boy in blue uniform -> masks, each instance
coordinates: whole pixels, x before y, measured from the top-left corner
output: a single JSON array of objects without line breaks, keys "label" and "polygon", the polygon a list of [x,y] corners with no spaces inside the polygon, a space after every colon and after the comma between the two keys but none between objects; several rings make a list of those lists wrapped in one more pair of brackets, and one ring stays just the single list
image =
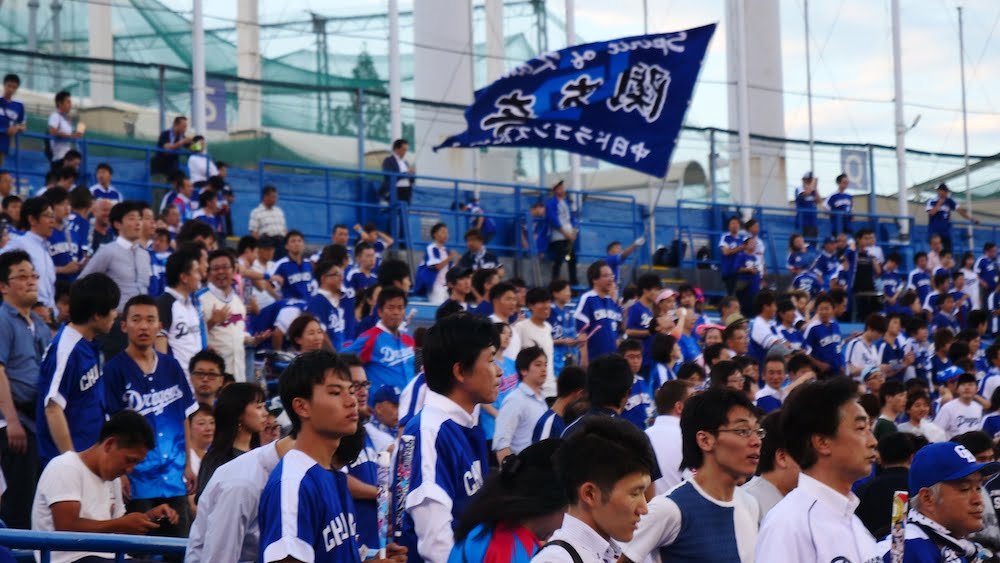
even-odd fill
[{"label": "boy in blue uniform", "polygon": [[720,274],[726,286],[727,295],[734,295],[735,291],[737,275],[736,256],[740,251],[744,241],[740,233],[741,224],[740,218],[734,216],[729,219],[727,223],[728,232],[723,234],[720,238],[718,245],[720,253]]},{"label": "boy in blue uniform", "polygon": [[998,269],[997,258],[998,253],[996,244],[993,242],[986,242],[983,247],[983,256],[977,259],[974,270],[983,286],[986,293],[993,292],[1000,283],[1000,269]]},{"label": "boy in blue uniform", "polygon": [[355,266],[350,269],[346,283],[353,290],[355,295],[361,295],[365,290],[378,282],[377,274],[374,270],[376,266],[376,255],[374,247],[370,244],[365,242],[361,242],[356,245],[354,254],[355,258]]},{"label": "boy in blue uniform", "polygon": [[91,208],[93,204],[93,197],[88,189],[82,186],[73,189],[70,193],[70,202],[71,212],[67,220],[67,234],[70,240],[74,244],[76,251],[75,260],[81,262],[91,254],[90,240],[92,228],[89,218]]},{"label": "boy in blue uniform", "polygon": [[633,377],[633,383],[621,415],[622,417],[636,425],[641,430],[645,430],[649,423],[655,416],[655,407],[653,399],[653,392],[647,379],[639,375],[643,360],[643,347],[639,341],[630,338],[622,341],[617,350],[627,361]]},{"label": "boy in blue uniform", "polygon": [[409,549],[409,562],[416,563],[424,561],[442,562],[447,560],[454,543],[454,529],[470,498],[482,487],[485,473],[488,469],[488,453],[485,435],[475,418],[478,405],[491,403],[496,400],[500,371],[493,361],[499,343],[496,330],[490,321],[465,313],[460,313],[443,318],[428,330],[424,343],[425,372],[428,389],[423,409],[407,423],[398,445],[392,507],[394,513],[392,521],[396,541]]},{"label": "boy in blue uniform", "polygon": [[69,225],[65,222],[70,213],[69,195],[65,189],[58,187],[52,187],[47,190],[42,197],[51,205],[55,218],[55,225],[48,239],[48,250],[57,274],[57,279],[71,282],[75,280],[82,267],[81,263],[76,260],[77,248],[68,234]]},{"label": "boy in blue uniform", "polygon": [[279,283],[283,298],[288,299],[293,298],[307,301],[316,288],[316,283],[314,279],[311,263],[305,260],[303,256],[305,243],[302,233],[296,230],[292,230],[285,236],[285,245],[287,256],[275,263],[274,268],[270,273],[273,280]]},{"label": "boy in blue uniform", "polygon": [[905,313],[906,309],[897,303],[899,299],[906,289],[903,277],[897,270],[902,259],[897,253],[891,253],[886,258],[885,262],[882,267],[882,272],[876,281],[876,289],[881,291],[884,298],[884,306],[886,314],[895,313]]},{"label": "boy in blue uniform", "polygon": [[937,198],[927,200],[925,209],[928,215],[928,225],[927,230],[929,238],[936,235],[940,237],[943,248],[947,250],[952,250],[951,229],[951,214],[956,212],[975,224],[979,224],[978,220],[973,218],[967,210],[960,207],[950,196],[950,190],[944,182],[937,186]]},{"label": "boy in blue uniform", "polygon": [[643,344],[643,365],[647,370],[653,363],[651,352],[653,337],[650,326],[656,316],[653,311],[656,306],[655,301],[662,289],[662,282],[658,274],[649,273],[641,275],[636,281],[636,285],[640,293],[638,299],[629,307],[625,333],[628,338],[637,340]]},{"label": "boy in blue uniform", "polygon": [[921,305],[931,292],[931,279],[927,267],[928,258],[926,252],[918,252],[914,258],[915,267],[909,272],[907,280],[907,289],[912,289],[916,291]]},{"label": "boy in blue uniform", "polygon": [[6,74],[3,81],[3,95],[0,99],[0,166],[2,166],[8,153],[12,142],[15,136],[26,129],[26,115],[23,103],[12,99],[20,85],[20,78],[15,74]]},{"label": "boy in blue uniform", "polygon": [[45,355],[40,369],[38,402],[36,408],[38,451],[43,465],[56,456],[69,450],[82,451],[97,442],[104,416],[103,405],[103,390],[100,379],[99,348],[94,339],[98,336],[109,333],[115,321],[120,292],[113,280],[105,274],[94,273],[77,280],[72,287],[70,294],[70,322],[57,333]]},{"label": "boy in blue uniform", "polygon": [[637,248],[642,245],[645,241],[644,237],[640,237],[623,250],[621,242],[617,241],[610,243],[607,247],[607,254],[604,260],[612,270],[616,283],[620,282],[620,267]]},{"label": "boy in blue uniform", "polygon": [[343,269],[332,260],[322,260],[315,265],[314,269],[320,285],[319,291],[309,299],[305,310],[316,318],[324,329],[327,337],[335,352],[343,349],[347,334],[353,333],[353,326],[355,322],[353,311],[345,308],[348,303],[342,291]]},{"label": "boy in blue uniform", "polygon": [[825,288],[829,288],[829,284],[831,279],[835,274],[839,267],[839,258],[836,249],[836,240],[831,237],[827,237],[823,242],[822,250],[817,257],[812,269],[815,271],[823,282]]},{"label": "boy in blue uniform", "polygon": [[399,389],[404,388],[414,376],[414,339],[401,328],[404,319],[407,300],[406,294],[400,288],[386,287],[381,290],[377,302],[377,307],[380,320],[376,326],[360,334],[346,351],[357,355],[365,365],[365,370],[372,383],[377,388],[387,384]]},{"label": "boy in blue uniform", "polygon": [[[358,562],[360,558],[353,501],[347,487],[347,475],[338,471],[331,471],[331,463],[342,439],[357,432],[359,417],[356,385],[352,383],[348,365],[335,355],[325,351],[312,351],[297,357],[281,375],[279,384],[282,403],[292,423],[292,433],[297,443],[276,466],[262,492],[258,513],[260,532],[260,563],[292,561],[324,563]],[[403,554],[394,549],[392,555]]]},{"label": "boy in blue uniform", "polygon": [[105,364],[103,374],[105,412],[110,415],[128,409],[143,415],[158,437],[154,448],[129,476],[131,496],[128,506],[131,511],[146,512],[161,504],[167,504],[180,516],[177,524],[163,525],[154,531],[153,535],[187,538],[190,519],[187,496],[195,491],[196,479],[188,453],[192,449],[186,419],[198,409],[190,383],[177,360],[154,349],[153,344],[160,325],[156,301],[148,295],[137,295],[126,302],[122,315],[122,330],[128,338],[128,347]]},{"label": "boy in blue uniform", "polygon": [[588,266],[587,277],[592,289],[580,296],[575,314],[577,330],[588,333],[587,349],[589,361],[592,361],[601,356],[615,351],[619,333],[619,327],[622,321],[622,311],[611,294],[615,284],[614,275],[610,267],[601,259]]},{"label": "boy in blue uniform", "polygon": [[853,202],[853,197],[846,191],[849,185],[849,181],[847,175],[842,173],[836,177],[836,182],[838,191],[827,198],[826,203],[826,207],[831,213],[830,219],[832,227],[832,235],[843,233],[851,234],[852,230],[851,224],[852,220]]},{"label": "boy in blue uniform", "polygon": [[844,363],[841,351],[842,338],[839,325],[833,317],[834,313],[833,300],[827,294],[821,294],[816,300],[817,319],[808,325],[804,332],[805,350],[813,360],[822,377],[830,377],[842,374]]},{"label": "boy in blue uniform", "polygon": [[552,335],[554,346],[552,362],[555,374],[559,375],[569,359],[571,363],[576,363],[579,356],[576,325],[573,311],[567,307],[572,297],[572,288],[567,280],[557,279],[550,282],[549,289],[553,297],[550,315],[548,321],[552,328]]}]

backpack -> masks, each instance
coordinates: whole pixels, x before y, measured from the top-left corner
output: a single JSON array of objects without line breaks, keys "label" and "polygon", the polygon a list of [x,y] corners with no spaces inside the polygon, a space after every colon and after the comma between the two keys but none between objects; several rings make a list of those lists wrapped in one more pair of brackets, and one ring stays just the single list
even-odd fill
[{"label": "backpack", "polygon": [[546,543],[533,557],[533,559],[539,555],[543,550],[553,546],[558,546],[565,550],[570,556],[574,563],[583,563],[582,558],[572,545],[565,541],[561,540],[553,540]]}]

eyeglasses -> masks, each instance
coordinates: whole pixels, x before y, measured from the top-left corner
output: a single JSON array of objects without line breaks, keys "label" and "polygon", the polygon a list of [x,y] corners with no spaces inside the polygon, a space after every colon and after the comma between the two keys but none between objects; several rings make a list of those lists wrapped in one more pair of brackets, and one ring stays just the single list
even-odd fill
[{"label": "eyeglasses", "polygon": [[351,393],[355,393],[363,388],[366,389],[370,389],[372,385],[372,381],[366,381],[362,382],[352,382],[350,389]]},{"label": "eyeglasses", "polygon": [[231,265],[227,264],[222,265],[214,266],[213,266],[209,269],[212,271],[228,271],[233,269]]},{"label": "eyeglasses", "polygon": [[32,273],[30,274],[23,274],[15,276],[9,276],[8,280],[14,280],[18,281],[27,280],[34,280],[36,281],[40,279],[40,275],[37,273]]},{"label": "eyeglasses", "polygon": [[192,377],[197,377],[207,379],[218,377],[222,377],[224,375],[217,372],[195,371],[190,373]]},{"label": "eyeglasses", "polygon": [[748,429],[750,428],[730,429],[720,429],[716,432],[730,432],[744,439],[748,439],[752,435],[756,435],[759,439],[763,439],[766,437],[767,433],[766,429],[762,428]]}]

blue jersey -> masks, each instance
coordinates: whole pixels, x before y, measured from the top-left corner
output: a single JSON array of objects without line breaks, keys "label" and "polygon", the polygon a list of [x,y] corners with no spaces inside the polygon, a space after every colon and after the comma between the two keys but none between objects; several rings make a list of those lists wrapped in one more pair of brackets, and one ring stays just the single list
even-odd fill
[{"label": "blue jersey", "polygon": [[418,267],[415,275],[413,292],[418,295],[426,295],[433,291],[436,283],[443,283],[444,278],[443,272],[447,270],[448,266],[443,270],[436,269],[436,266],[449,260],[449,253],[446,247],[436,243],[432,243],[427,246],[422,263]]},{"label": "blue jersey", "polygon": [[830,365],[830,369],[836,372],[841,370],[844,363],[841,351],[842,339],[839,325],[836,321],[832,321],[828,324],[823,324],[817,320],[807,326],[805,330],[804,338],[807,354],[825,363]]},{"label": "blue jersey", "polygon": [[95,199],[108,199],[116,203],[123,200],[121,193],[112,186],[105,187],[99,184],[95,184],[89,188],[93,198]]},{"label": "blue jersey", "polygon": [[749,268],[756,268],[755,273],[745,272],[741,272],[737,274],[740,281],[746,285],[744,291],[750,292],[750,295],[755,295],[760,291],[761,276],[763,265],[757,255],[745,252],[738,252],[733,256],[734,262],[734,272],[738,272],[740,269]]},{"label": "blue jersey", "polygon": [[652,335],[648,333],[651,322],[655,317],[652,310],[647,307],[640,301],[636,301],[628,310],[628,317],[626,321],[626,329],[639,330],[646,331],[647,334],[641,339],[643,343],[643,366],[648,366],[652,364],[651,348],[653,339]]},{"label": "blue jersey", "polygon": [[566,426],[563,418],[554,411],[549,409],[540,417],[536,424],[532,434],[532,444],[548,438],[557,438],[561,436]]},{"label": "blue jersey", "polygon": [[643,378],[634,375],[634,380],[624,407],[621,414],[622,417],[635,425],[641,430],[645,430],[649,422],[655,415],[655,407],[650,392],[649,383]]},{"label": "blue jersey", "polygon": [[1000,310],[1000,292],[991,292],[986,297],[986,310],[991,312],[988,330],[989,333],[995,336],[1000,334],[1000,315],[992,314]]},{"label": "blue jersey", "polygon": [[592,290],[581,295],[575,315],[577,331],[585,330],[591,335],[587,343],[589,357],[590,361],[607,354],[615,352],[618,338],[619,326],[622,321],[622,311],[615,301],[610,296],[602,297]]},{"label": "blue jersey", "polygon": [[25,110],[24,106],[21,102],[14,100],[8,101],[6,98],[0,97],[0,153],[5,155],[9,153],[9,149],[12,138],[5,133],[11,126],[25,123]]},{"label": "blue jersey", "polygon": [[937,234],[946,238],[950,238],[951,220],[951,215],[958,207],[955,201],[951,197],[946,197],[943,203],[936,213],[930,214],[931,211],[940,199],[940,197],[927,201],[926,210],[929,214],[927,231],[929,235]]},{"label": "blue jersey", "polygon": [[[76,246],[67,235],[67,231],[65,227],[63,228],[54,228],[48,240],[48,250],[54,266],[58,268],[70,264],[75,258],[77,254],[77,250]],[[57,279],[72,282],[78,277],[78,273],[71,274],[57,274]]]},{"label": "blue jersey", "polygon": [[[716,500],[707,498],[692,480],[688,480],[673,489],[666,495],[676,506],[680,516],[680,527],[673,542],[659,548],[660,560],[665,562],[726,561],[732,562],[741,560],[737,542],[737,521],[742,516],[736,514],[738,504],[732,503],[723,504]],[[735,492],[739,495],[745,494],[741,489]]]},{"label": "blue jersey", "polygon": [[853,197],[849,194],[845,192],[837,192],[828,197],[826,204],[827,208],[831,211],[831,222],[834,234],[845,233],[850,232],[851,228],[853,205]]},{"label": "blue jersey", "polygon": [[353,269],[350,273],[346,283],[354,290],[355,295],[359,295],[367,288],[377,284],[378,280],[377,276],[374,271],[370,274],[366,274],[359,269]]},{"label": "blue jersey", "polygon": [[730,250],[738,247],[742,245],[745,240],[738,234],[734,235],[729,233],[724,233],[721,237],[718,245],[720,249],[720,259],[721,263],[720,274],[724,277],[736,275],[738,267],[735,260],[738,253],[734,253],[727,256],[721,253],[721,249],[725,249]]},{"label": "blue jersey", "polygon": [[961,327],[955,316],[946,314],[942,311],[937,311],[933,317],[930,326],[930,331],[932,334],[938,330],[944,328],[949,329],[953,335],[957,334],[961,329]]},{"label": "blue jersey", "polygon": [[1000,415],[996,414],[991,414],[982,419],[982,431],[986,432],[991,438],[995,439],[1000,438]]},{"label": "blue jersey", "polygon": [[896,272],[883,271],[876,282],[876,287],[880,287],[883,294],[888,297],[896,296],[904,288],[904,281],[902,275]]},{"label": "blue jersey", "polygon": [[72,325],[64,325],[52,340],[40,367],[36,416],[38,454],[45,464],[60,453],[53,440],[44,411],[47,404],[54,403],[63,409],[69,428],[70,436],[74,451],[83,451],[97,442],[104,421],[103,392],[99,362],[99,346],[84,338]]},{"label": "blue jersey", "polygon": [[486,215],[482,207],[475,203],[467,205],[467,210],[471,215],[469,223],[469,228],[473,228],[480,217],[483,221],[480,230],[486,240],[489,240],[497,231],[496,221],[491,217]]},{"label": "blue jersey", "polygon": [[920,303],[924,302],[931,291],[931,280],[929,275],[925,270],[918,268],[911,270],[908,276],[907,289],[914,289],[917,293]]},{"label": "blue jersey", "polygon": [[[899,370],[892,378],[897,379],[902,382],[904,373],[901,369],[906,351],[905,341],[900,335],[893,341],[888,341],[883,338],[875,342],[876,349],[881,349],[881,356],[880,363],[891,366],[893,368]],[[884,374],[888,380],[891,376]]]},{"label": "blue jersey", "polygon": [[[953,545],[949,543],[939,543],[931,539],[923,529],[911,521],[906,523],[904,534],[905,534],[903,563],[970,563],[981,561],[978,557],[965,555],[963,551],[964,547]],[[892,539],[891,535],[878,543],[879,552],[884,554],[881,559],[885,563],[892,563],[893,559],[892,548]]]},{"label": "blue jersey", "polygon": [[797,271],[808,270],[812,265],[815,260],[815,256],[811,251],[808,250],[804,251],[796,251],[790,252],[786,262],[788,269],[792,271]]},{"label": "blue jersey", "polygon": [[[685,362],[694,361],[702,355],[702,350],[698,342],[697,338],[689,334],[683,334],[683,332],[677,340],[677,345],[682,354],[682,360]],[[649,337],[647,341],[652,342],[653,338]],[[652,363],[652,359],[650,356],[650,366]]]},{"label": "blue jersey", "polygon": [[798,186],[795,191],[796,227],[800,229],[804,227],[815,227],[817,223],[816,203],[814,197],[815,192],[808,194],[804,191],[802,187]]},{"label": "blue jersey", "polygon": [[325,292],[321,291],[311,297],[306,305],[306,311],[315,317],[319,322],[336,351],[342,350],[345,342],[347,319],[343,305],[345,300],[342,295],[337,305],[333,304]]},{"label": "blue jersey", "polygon": [[75,245],[76,251],[75,260],[80,261],[91,252],[90,242],[91,226],[90,221],[74,212],[67,218],[67,232],[70,240]]},{"label": "blue jersey", "polygon": [[102,376],[105,408],[109,415],[128,409],[143,415],[149,423],[156,437],[155,446],[129,475],[133,499],[181,497],[186,495],[184,471],[187,452],[184,433],[187,417],[197,410],[198,406],[187,378],[177,360],[172,357],[156,352],[156,363],[152,373],[146,374],[128,354],[123,352],[116,355],[105,364]]},{"label": "blue jersey", "polygon": [[281,561],[289,557],[319,563],[360,562],[354,503],[348,491],[346,474],[326,469],[300,450],[292,449],[281,459],[268,479],[260,498],[258,516],[260,535],[260,551],[259,562]]},{"label": "blue jersey", "polygon": [[824,283],[817,275],[815,271],[810,270],[796,275],[792,281],[791,288],[804,291],[809,294],[810,299],[815,298],[823,289]]},{"label": "blue jersey", "polygon": [[166,289],[165,275],[166,267],[166,261],[171,253],[170,251],[160,252],[154,252],[151,248],[147,248],[150,257],[151,269],[149,288],[148,294],[153,297],[157,297],[163,294]]},{"label": "blue jersey", "polygon": [[[359,541],[362,547],[369,553],[377,552],[380,547],[378,532],[377,503],[375,499],[357,499],[355,503],[355,512]],[[347,467],[347,473],[366,484],[378,487],[378,454],[370,437],[366,433],[363,447],[356,460]]]},{"label": "blue jersey", "polygon": [[1000,270],[998,270],[996,259],[992,259],[987,256],[983,256],[976,261],[974,269],[979,279],[986,283],[986,292],[993,292],[1000,281]]},{"label": "blue jersey", "polygon": [[813,266],[813,270],[818,272],[824,283],[828,286],[830,280],[835,274],[840,266],[839,257],[835,254],[828,254],[822,251],[816,259]]},{"label": "blue jersey", "polygon": [[[397,389],[403,389],[414,376],[414,339],[408,334],[401,331],[395,336],[379,322],[375,327],[360,334],[348,348],[346,352],[357,355],[364,364],[366,373],[372,384],[372,388],[377,389],[384,385],[389,385]],[[373,401],[375,394],[371,392],[369,402]]]},{"label": "blue jersey", "polygon": [[805,349],[804,333],[793,326],[788,328],[783,325],[778,325],[778,329],[781,336],[793,350],[797,351]]},{"label": "blue jersey", "polygon": [[757,393],[755,399],[755,404],[759,409],[765,413],[769,413],[780,408],[783,402],[781,390],[765,385]]},{"label": "blue jersey", "polygon": [[482,429],[474,424],[473,417],[450,399],[428,390],[423,410],[406,425],[397,447],[395,476],[391,506],[394,512],[393,521],[397,523],[395,542],[408,548],[408,562],[422,563],[415,527],[409,509],[428,498],[444,504],[450,509],[452,518],[450,524],[453,530],[470,500],[483,486],[485,472],[488,468],[488,453],[486,439]]},{"label": "blue jersey", "polygon": [[621,253],[617,254],[608,254],[604,259],[607,264],[611,269],[615,279],[616,283],[618,283],[620,279],[619,275],[620,267],[624,260]]},{"label": "blue jersey", "polygon": [[279,275],[284,280],[281,287],[282,297],[286,299],[292,298],[306,300],[315,292],[317,285],[314,279],[311,263],[305,260],[297,264],[286,256],[275,263],[273,275]]},{"label": "blue jersey", "polygon": [[522,526],[515,528],[499,527],[480,524],[471,530],[464,539],[456,543],[449,555],[448,563],[468,563],[474,561],[493,561],[507,563],[530,563],[533,555],[538,552],[540,548],[538,540],[528,529]]},{"label": "blue jersey", "polygon": [[[553,330],[551,332],[553,340],[575,338],[577,334],[576,327],[576,323],[572,311],[567,308],[563,308],[554,303],[551,306],[551,312],[548,321]],[[559,344],[554,346],[553,355],[554,355],[553,362],[554,374],[558,377],[566,363],[567,356],[575,360],[578,352],[576,347]]]}]

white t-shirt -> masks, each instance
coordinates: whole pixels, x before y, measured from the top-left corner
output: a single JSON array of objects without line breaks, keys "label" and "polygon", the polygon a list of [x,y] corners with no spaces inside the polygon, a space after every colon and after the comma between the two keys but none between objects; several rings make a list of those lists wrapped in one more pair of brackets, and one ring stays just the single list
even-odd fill
[{"label": "white t-shirt", "polygon": [[[655,561],[660,561],[659,547],[675,544],[682,529],[682,511],[672,498],[666,495],[659,495],[648,503],[648,513],[642,516],[632,540],[622,546],[623,554],[632,561],[644,561],[648,555]],[[705,500],[714,505],[723,509],[732,509],[733,522],[739,559],[742,563],[753,563],[760,515],[760,510],[756,500],[750,495],[738,487],[734,488],[732,501],[724,502],[713,498],[700,488],[694,480],[689,480],[670,493],[675,494],[688,484]],[[706,560],[711,560],[708,554],[716,549],[716,546],[705,545]],[[698,523],[694,521],[693,526],[697,529]]]},{"label": "white t-shirt", "polygon": [[[48,121],[48,127],[55,129],[60,133],[65,135],[69,135],[73,133],[73,128],[72,124],[68,118],[57,110],[50,114]],[[73,140],[65,140],[60,138],[50,140],[50,145],[52,153],[52,160],[54,161],[63,159],[68,151],[73,147]]]},{"label": "white t-shirt", "polygon": [[942,406],[934,419],[934,423],[943,430],[948,439],[963,433],[981,429],[983,414],[983,408],[979,403],[972,401],[967,405],[957,398],[946,403]]},{"label": "white t-shirt", "polygon": [[[32,531],[56,531],[50,506],[60,502],[80,502],[79,517],[99,521],[105,521],[121,517],[126,513],[119,480],[106,481],[86,467],[77,452],[69,451],[56,457],[47,465],[38,482],[32,509]],[[114,557],[111,553],[77,552],[52,551],[51,556],[52,563],[68,563],[87,556]]]},{"label": "white t-shirt", "polygon": [[206,320],[210,318],[214,310],[229,307],[229,316],[223,322],[207,330],[208,346],[224,358],[227,371],[233,375],[237,382],[246,382],[246,355],[244,346],[247,312],[244,304],[237,291],[231,290],[227,296],[212,284],[208,284],[209,290],[200,296],[201,309]]},{"label": "white t-shirt", "polygon": [[514,324],[511,331],[519,335],[521,349],[537,346],[543,349],[547,359],[547,368],[546,379],[542,389],[544,396],[551,397],[556,395],[556,382],[554,370],[552,327],[548,322],[544,322],[542,326],[538,327],[529,319],[525,319]]},{"label": "white t-shirt", "polygon": [[645,430],[653,449],[662,477],[654,482],[655,490],[657,495],[664,494],[682,481],[684,477],[682,472],[679,468],[682,457],[682,441],[679,417],[670,415],[658,415],[652,425]]},{"label": "white t-shirt", "polygon": [[[261,309],[275,302],[275,299],[268,292],[260,290],[254,285],[252,292],[252,295]],[[275,266],[273,261],[268,261],[266,265],[255,260],[251,267],[253,271],[263,274],[273,272]],[[270,283],[269,281],[264,283]]]},{"label": "white t-shirt", "polygon": [[756,499],[760,508],[762,519],[783,497],[780,491],[769,481],[758,475],[753,477],[750,481],[741,486],[741,489],[748,493]]}]

